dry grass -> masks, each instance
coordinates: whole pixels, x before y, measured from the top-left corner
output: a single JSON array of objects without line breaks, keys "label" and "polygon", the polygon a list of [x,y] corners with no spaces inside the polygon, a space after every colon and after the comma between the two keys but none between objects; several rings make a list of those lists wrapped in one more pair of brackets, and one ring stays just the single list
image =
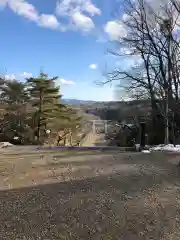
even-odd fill
[{"label": "dry grass", "polygon": [[124,240],[151,239],[173,240],[180,239],[180,188],[179,173],[175,163],[179,156],[175,155],[158,153],[148,155],[136,153],[103,153],[91,152],[89,155],[84,152],[80,152],[75,155],[51,151],[31,153],[24,149],[20,150],[13,155],[13,150],[4,150],[1,153],[2,159],[0,163],[0,239],[74,239],[113,240],[120,239]]}]

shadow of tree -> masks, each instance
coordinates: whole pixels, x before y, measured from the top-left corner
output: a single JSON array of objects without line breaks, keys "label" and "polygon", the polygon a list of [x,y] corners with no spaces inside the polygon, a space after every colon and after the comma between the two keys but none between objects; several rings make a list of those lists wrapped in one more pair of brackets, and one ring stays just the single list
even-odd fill
[{"label": "shadow of tree", "polygon": [[[130,171],[125,173],[118,171],[114,173],[88,178],[61,183],[56,183],[3,191],[0,192],[0,235],[1,239],[88,239],[134,239],[162,239],[166,233],[173,231],[173,227],[178,223],[175,217],[180,216],[180,212],[177,212],[178,208],[174,206],[177,190],[172,199],[172,194],[168,194],[168,204],[163,205],[162,201],[159,197],[157,207],[153,207],[161,193],[166,188],[170,186],[177,186],[179,183],[178,175],[173,166],[165,165],[164,171],[147,173],[141,169],[137,172]],[[134,158],[136,163],[138,157],[138,153]],[[127,164],[132,160],[127,158]],[[149,156],[149,160],[152,160],[152,156]],[[155,169],[159,170],[157,164]],[[151,203],[147,206],[148,201]]]}]

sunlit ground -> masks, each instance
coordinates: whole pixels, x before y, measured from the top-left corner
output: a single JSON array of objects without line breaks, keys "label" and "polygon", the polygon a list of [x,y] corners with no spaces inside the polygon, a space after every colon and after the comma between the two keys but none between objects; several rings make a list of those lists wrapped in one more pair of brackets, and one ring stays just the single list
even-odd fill
[{"label": "sunlit ground", "polygon": [[27,147],[21,148],[17,147],[16,151],[12,149],[1,149],[0,172],[0,239],[105,239],[180,239],[180,182],[178,169],[176,165],[179,159],[179,154],[171,154],[155,153],[151,154],[133,153],[119,153],[116,151],[105,152],[97,151],[75,151],[45,150],[37,151]]}]

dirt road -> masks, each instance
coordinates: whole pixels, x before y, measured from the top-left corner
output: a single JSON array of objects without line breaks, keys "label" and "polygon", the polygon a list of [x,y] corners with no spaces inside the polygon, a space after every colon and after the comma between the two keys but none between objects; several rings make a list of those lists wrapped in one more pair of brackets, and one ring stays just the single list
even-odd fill
[{"label": "dirt road", "polygon": [[82,143],[81,146],[106,146],[108,145],[108,143],[105,139],[105,134],[95,134],[94,132],[90,132],[86,137]]},{"label": "dirt road", "polygon": [[7,239],[11,240],[16,239],[83,239],[103,240],[116,239],[128,240],[145,239],[161,239],[165,240],[170,239],[180,239],[180,186],[179,173],[175,164],[178,160],[180,156],[157,153],[147,155],[138,153],[121,153],[83,152],[61,152],[49,151],[37,152],[33,150],[29,153],[27,149],[20,149],[16,152],[9,150],[3,150],[1,153],[0,170],[0,189],[0,239]]}]

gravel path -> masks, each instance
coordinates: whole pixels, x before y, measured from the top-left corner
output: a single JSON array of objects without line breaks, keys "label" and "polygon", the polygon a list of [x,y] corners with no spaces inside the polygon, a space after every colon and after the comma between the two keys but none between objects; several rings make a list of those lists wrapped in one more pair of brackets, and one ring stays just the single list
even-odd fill
[{"label": "gravel path", "polygon": [[[13,154],[11,149],[0,154],[3,158],[0,162],[1,183],[0,200],[0,239],[10,239],[8,240],[23,239],[42,239],[46,240],[53,239],[90,239],[97,240],[101,239],[106,240],[115,239],[129,240],[160,239],[164,240],[171,239],[180,239],[180,188],[179,173],[177,167],[172,164],[174,157],[169,155],[159,153],[155,154],[125,153],[92,153],[88,155],[84,155],[80,153],[75,156],[63,156],[63,154],[58,152],[25,152]],[[2,180],[6,178],[5,182]]]}]

